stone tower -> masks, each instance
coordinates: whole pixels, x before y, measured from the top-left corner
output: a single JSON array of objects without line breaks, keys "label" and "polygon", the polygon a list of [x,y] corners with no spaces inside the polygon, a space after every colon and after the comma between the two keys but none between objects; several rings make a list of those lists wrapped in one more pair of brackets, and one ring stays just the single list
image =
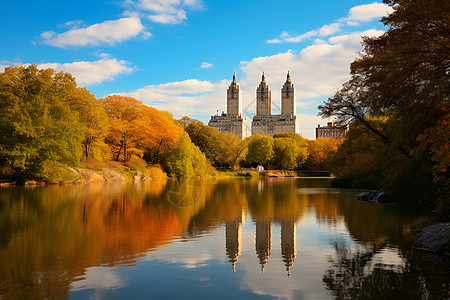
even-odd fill
[{"label": "stone tower", "polygon": [[296,114],[295,95],[295,91],[294,86],[291,80],[291,77],[288,70],[288,72],[286,82],[285,82],[281,91],[282,95],[281,96],[282,112],[280,113],[284,116],[292,116]]},{"label": "stone tower", "polygon": [[227,116],[235,117],[241,115],[240,98],[240,92],[239,85],[237,82],[235,73],[234,73],[232,82],[227,90]]},{"label": "stone tower", "polygon": [[265,76],[264,73],[263,73],[261,82],[256,91],[256,115],[259,116],[264,116],[271,115],[271,92],[268,85],[265,80]]}]

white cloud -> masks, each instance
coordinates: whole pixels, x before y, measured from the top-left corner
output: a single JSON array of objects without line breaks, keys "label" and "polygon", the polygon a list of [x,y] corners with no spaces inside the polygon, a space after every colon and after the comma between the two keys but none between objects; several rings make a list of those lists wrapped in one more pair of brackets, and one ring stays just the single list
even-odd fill
[{"label": "white cloud", "polygon": [[190,79],[185,81],[173,82],[157,85],[149,85],[135,91],[127,93],[120,93],[121,95],[130,96],[142,101],[151,106],[161,109],[169,110],[177,117],[188,115],[194,117],[199,115],[208,116],[212,115],[218,109],[226,107],[226,93],[227,85],[229,84],[227,80],[223,80],[216,82],[204,81],[200,81],[196,79]]},{"label": "white cloud", "polygon": [[200,67],[200,68],[205,69],[213,67],[213,64],[206,62],[202,62],[202,63]]},{"label": "white cloud", "polygon": [[281,43],[285,42],[296,43],[300,42],[308,38],[315,36],[317,36],[318,32],[317,30],[313,30],[300,35],[295,36],[291,36],[287,31],[282,32],[278,38],[267,40],[267,43]]},{"label": "white cloud", "polygon": [[331,24],[322,26],[319,30],[319,35],[322,36],[328,36],[340,31],[342,24],[338,23],[335,23]]},{"label": "white cloud", "polygon": [[64,48],[75,46],[95,46],[101,44],[106,44],[113,45],[129,39],[135,37],[143,31],[144,27],[138,17],[128,17],[96,24],[83,28],[73,29],[60,34],[57,34],[51,31],[44,32],[40,35],[44,39],[44,43],[57,47]]},{"label": "white cloud", "polygon": [[323,25],[320,29],[315,29],[299,35],[293,36],[286,31],[282,32],[279,37],[267,40],[266,43],[272,44],[279,43],[298,43],[312,37],[322,36],[329,36],[341,31],[343,26],[358,26],[360,22],[372,21],[373,19],[380,18],[387,15],[393,11],[391,7],[384,4],[375,2],[375,3],[365,5],[361,5],[353,7],[349,10],[347,17],[339,19],[337,22],[331,24]]},{"label": "white cloud", "polygon": [[369,4],[356,6],[351,8],[346,18],[341,19],[340,21],[363,21],[361,22],[370,21],[385,16],[392,12],[393,12],[393,8],[387,5],[380,3],[375,2],[371,4]]},{"label": "white cloud", "polygon": [[78,84],[82,86],[93,85],[116,78],[118,75],[131,73],[134,69],[127,66],[128,62],[107,57],[105,57],[95,61],[82,61],[70,63],[45,63],[37,65],[38,68],[51,68],[57,71],[62,71],[70,73],[76,78]]},{"label": "white cloud", "polygon": [[[280,108],[281,94],[281,88],[286,79],[286,74],[289,70],[296,89],[297,111],[301,113],[300,129],[304,137],[314,139],[314,129],[317,125],[328,121],[316,116],[317,110],[311,109],[318,106],[317,100],[324,101],[329,96],[335,93],[342,84],[349,79],[349,65],[357,56],[357,52],[361,50],[361,36],[380,36],[384,31],[376,30],[367,30],[367,31],[331,37],[327,40],[318,40],[313,44],[299,51],[290,50],[286,52],[264,57],[258,57],[251,60],[241,62],[243,76],[240,83],[243,97],[243,107],[249,107],[249,113],[254,113],[255,90],[261,80],[261,73],[265,72],[267,82],[272,91],[273,110]],[[313,115],[304,113],[314,111]]]},{"label": "white cloud", "polygon": [[[39,69],[51,68],[58,72],[66,72],[72,74],[76,79],[78,85],[85,86],[98,84],[104,81],[114,80],[118,76],[124,74],[128,74],[134,71],[134,68],[129,67],[129,62],[112,58],[107,54],[103,53],[99,55],[101,59],[94,61],[81,61],[69,63],[46,63],[36,64]],[[30,63],[14,62],[1,62],[0,67],[0,72],[3,72],[7,66],[27,66],[31,65]]]},{"label": "white cloud", "polygon": [[187,19],[186,13],[186,9],[198,10],[203,9],[203,2],[200,0],[139,0],[135,2],[129,0],[126,4],[131,8],[125,12],[125,15],[129,15],[142,14],[153,22],[163,24],[178,24]]}]

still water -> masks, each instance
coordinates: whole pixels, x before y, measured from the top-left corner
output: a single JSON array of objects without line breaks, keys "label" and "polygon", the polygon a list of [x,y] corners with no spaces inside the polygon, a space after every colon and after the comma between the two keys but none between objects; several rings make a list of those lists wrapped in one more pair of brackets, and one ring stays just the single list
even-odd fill
[{"label": "still water", "polygon": [[12,187],[0,189],[0,299],[133,299],[166,298],[225,299],[235,298],[336,299],[444,299],[448,297],[449,272],[447,260],[411,251],[411,243],[417,238],[412,231],[419,214],[415,207],[357,202],[354,198],[360,191],[330,188],[329,179],[282,178],[252,179],[226,179],[167,181],[36,187]]}]

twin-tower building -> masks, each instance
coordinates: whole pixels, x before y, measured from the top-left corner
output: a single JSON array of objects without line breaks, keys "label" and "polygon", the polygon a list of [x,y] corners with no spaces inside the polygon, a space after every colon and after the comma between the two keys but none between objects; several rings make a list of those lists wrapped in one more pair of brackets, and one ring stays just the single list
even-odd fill
[{"label": "twin-tower building", "polygon": [[[256,114],[253,118],[251,130],[252,134],[261,134],[273,136],[276,133],[294,132],[299,134],[299,121],[296,115],[295,90],[289,72],[288,72],[286,81],[281,90],[281,115],[272,115],[272,106],[271,91],[266,81],[264,73],[263,73],[261,82],[256,90]],[[234,133],[241,138],[247,138],[247,121],[246,117],[242,115],[241,99],[239,86],[234,73],[233,79],[227,91],[227,112],[212,116],[208,124],[210,126],[221,132],[229,132]]]}]

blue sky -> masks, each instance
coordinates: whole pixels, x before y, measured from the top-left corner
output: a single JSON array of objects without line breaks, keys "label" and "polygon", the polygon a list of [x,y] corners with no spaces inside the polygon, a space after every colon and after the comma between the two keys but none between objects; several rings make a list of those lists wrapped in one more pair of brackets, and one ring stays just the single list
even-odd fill
[{"label": "blue sky", "polygon": [[149,105],[171,111],[177,118],[186,115],[207,122],[212,114],[226,109],[226,89],[235,71],[241,87],[243,114],[250,118],[255,112],[255,90],[264,71],[272,93],[273,113],[279,112],[280,90],[289,69],[296,89],[297,111],[301,121],[301,133],[308,138],[314,138],[314,127],[327,121],[317,117],[317,106],[333,94],[349,77],[349,65],[360,50],[361,35],[378,36],[386,29],[378,20],[392,9],[378,2],[345,0],[341,1],[258,0],[239,1],[199,0],[125,0],[103,1],[79,0],[75,1],[1,0],[0,9],[3,13],[0,23],[2,42],[0,49],[0,72],[5,66],[31,64],[72,73],[80,85],[86,87],[98,98],[111,94],[120,94],[134,97]]}]

